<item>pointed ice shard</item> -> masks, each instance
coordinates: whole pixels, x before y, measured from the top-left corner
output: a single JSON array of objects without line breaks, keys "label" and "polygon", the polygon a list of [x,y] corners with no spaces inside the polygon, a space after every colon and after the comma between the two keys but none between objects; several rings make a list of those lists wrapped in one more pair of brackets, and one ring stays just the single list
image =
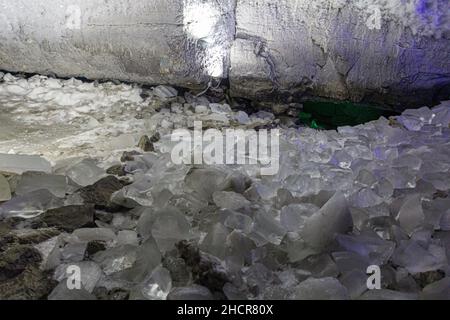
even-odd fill
[{"label": "pointed ice shard", "polygon": [[352,226],[352,218],[348,209],[345,197],[342,193],[337,192],[320,210],[307,219],[301,234],[302,237],[309,246],[315,249],[320,250],[324,249],[334,241],[336,233],[346,233]]}]

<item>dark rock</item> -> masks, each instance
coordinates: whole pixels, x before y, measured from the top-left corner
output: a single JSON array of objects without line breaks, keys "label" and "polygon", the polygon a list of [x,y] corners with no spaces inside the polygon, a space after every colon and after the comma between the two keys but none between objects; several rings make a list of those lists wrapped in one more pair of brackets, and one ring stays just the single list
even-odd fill
[{"label": "dark rock", "polygon": [[431,284],[441,280],[445,277],[445,273],[441,271],[431,271],[429,272],[421,273],[413,275],[414,280],[415,280],[420,287],[423,288]]},{"label": "dark rock", "polygon": [[154,146],[150,139],[147,135],[145,135],[141,137],[138,143],[138,147],[144,151],[145,152],[153,152],[154,150]]},{"label": "dark rock", "polygon": [[106,170],[106,173],[111,175],[115,175],[121,177],[125,176],[126,174],[125,170],[124,169],[123,165],[114,165]]},{"label": "dark rock", "polygon": [[14,243],[25,245],[32,245],[41,243],[59,235],[62,232],[55,228],[44,228],[38,227],[38,229],[31,229],[13,230],[9,235],[12,239]]},{"label": "dark rock", "polygon": [[0,281],[5,281],[13,278],[17,276],[23,272],[28,266],[38,266],[42,259],[41,255],[38,250],[30,246],[22,245],[14,245],[9,248],[0,254]]},{"label": "dark rock", "polygon": [[12,229],[10,224],[4,221],[0,221],[0,238],[2,238],[8,234],[11,230]]},{"label": "dark rock", "polygon": [[433,200],[441,198],[448,198],[448,192],[444,191],[441,191],[439,190],[433,194]]},{"label": "dark rock", "polygon": [[86,252],[86,256],[89,257],[90,257],[101,251],[107,250],[106,249],[106,247],[104,243],[100,241],[92,241],[87,244]]},{"label": "dark rock", "polygon": [[97,210],[95,213],[95,220],[98,220],[105,223],[111,223],[113,219],[113,214],[112,214],[109,212],[104,211],[100,210]]},{"label": "dark rock", "polygon": [[186,241],[182,241],[177,244],[177,248],[181,256],[185,261],[187,265],[191,268],[195,283],[199,284],[209,289],[214,294],[216,293],[223,294],[223,287],[227,282],[231,282],[226,271],[222,266],[221,262],[218,258],[203,252],[195,245]]},{"label": "dark rock", "polygon": [[107,176],[94,184],[90,186],[85,187],[77,191],[86,204],[90,204],[94,205],[96,209],[104,210],[102,209],[109,210],[107,209],[115,210],[117,206],[111,204],[110,200],[113,193],[123,188],[124,186],[119,179],[113,176]]},{"label": "dark rock", "polygon": [[161,137],[161,136],[158,132],[156,133],[150,138],[150,142],[152,143],[156,143],[156,142],[160,141]]},{"label": "dark rock", "polygon": [[172,281],[172,285],[175,287],[182,287],[188,285],[190,281],[191,276],[187,266],[184,259],[170,256],[166,256],[163,260],[163,267],[167,269],[170,273]]},{"label": "dark rock", "polygon": [[56,281],[52,280],[50,274],[43,272],[35,265],[28,265],[21,273],[15,277],[6,281],[0,282],[0,299],[11,300],[34,300],[45,299],[49,294],[53,288],[57,285]]},{"label": "dark rock", "polygon": [[50,227],[55,227],[63,230],[68,232],[72,232],[73,230],[85,227],[90,227],[94,226],[94,217],[95,211],[93,205],[73,205],[49,210],[37,218],[45,224]]},{"label": "dark rock", "polygon": [[136,151],[124,151],[122,155],[120,160],[122,161],[120,162],[132,161],[134,160],[134,156],[137,156],[142,154]]}]

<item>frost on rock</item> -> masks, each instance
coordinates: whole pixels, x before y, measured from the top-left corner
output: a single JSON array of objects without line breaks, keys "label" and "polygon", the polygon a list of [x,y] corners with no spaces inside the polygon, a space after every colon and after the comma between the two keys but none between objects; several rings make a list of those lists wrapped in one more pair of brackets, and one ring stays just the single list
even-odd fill
[{"label": "frost on rock", "polygon": [[[331,131],[284,125],[269,111],[246,112],[211,97],[180,96],[172,88],[160,87],[142,96],[144,89],[123,85],[82,83],[75,80],[63,80],[35,77],[28,80],[7,76],[0,95],[9,94],[3,115],[21,123],[33,123],[44,114],[47,124],[58,127],[67,114],[73,126],[68,133],[44,131],[50,136],[39,143],[21,143],[34,136],[13,136],[8,144],[0,142],[0,252],[14,252],[19,244],[31,245],[42,256],[36,268],[50,273],[59,284],[54,284],[48,299],[226,299],[423,299],[448,297],[450,230],[449,194],[450,146],[450,105],[447,101],[433,108],[409,110],[390,120],[383,118],[353,127],[343,127]],[[204,121],[205,127],[220,129],[280,128],[280,168],[273,176],[261,176],[261,163],[242,165],[175,164],[171,158],[172,143],[170,136],[174,128],[192,129],[194,121]],[[65,286],[66,266],[78,265],[83,272],[81,290],[71,291]],[[382,290],[370,291],[367,287],[367,267],[378,265],[382,273]],[[0,271],[28,264],[26,260],[11,255],[0,262]],[[145,134],[153,145],[153,150],[145,151],[138,147],[138,140]],[[23,267],[2,275],[17,280]],[[8,153],[12,147],[24,154],[43,154],[45,158]],[[277,115],[290,107],[276,107]],[[195,106],[205,106],[206,110],[197,113]],[[87,108],[93,100],[98,110]]]}]

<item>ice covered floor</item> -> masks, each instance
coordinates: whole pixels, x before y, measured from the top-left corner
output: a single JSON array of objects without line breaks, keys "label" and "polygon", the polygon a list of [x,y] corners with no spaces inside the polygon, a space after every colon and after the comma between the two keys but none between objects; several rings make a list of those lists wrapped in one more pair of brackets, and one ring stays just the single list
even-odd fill
[{"label": "ice covered floor", "polygon": [[[450,101],[432,109],[408,110],[395,119],[382,119],[356,127],[345,127],[335,131],[319,131],[289,125],[289,117],[276,117],[265,110],[252,115],[187,94],[180,96],[173,88],[163,87],[147,90],[127,85],[85,83],[75,80],[60,80],[37,77],[25,80],[7,74],[0,77],[0,201],[0,298],[49,299],[242,299],[413,299],[450,298],[450,169]],[[219,128],[281,127],[280,172],[274,176],[259,176],[259,166],[181,166],[171,163],[169,135],[175,128],[192,128],[194,120],[202,120],[205,126]],[[367,266],[381,267],[382,290],[367,290]],[[82,290],[69,290],[67,278],[74,266],[81,269]],[[145,144],[147,153],[136,147],[144,133],[152,138]],[[273,112],[290,112],[279,105]]]}]

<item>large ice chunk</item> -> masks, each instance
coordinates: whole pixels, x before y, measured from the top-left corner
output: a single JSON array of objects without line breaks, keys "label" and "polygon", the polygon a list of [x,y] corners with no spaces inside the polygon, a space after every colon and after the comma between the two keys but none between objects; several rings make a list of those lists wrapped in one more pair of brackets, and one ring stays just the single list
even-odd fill
[{"label": "large ice chunk", "polygon": [[377,265],[383,265],[386,263],[393,253],[395,248],[395,244],[393,242],[384,240],[380,238],[377,234],[373,233],[367,233],[365,234],[361,234],[357,236],[341,235],[337,235],[336,239],[340,245],[340,246],[349,251],[356,253],[364,258],[372,264]]},{"label": "large ice chunk", "polygon": [[81,186],[85,186],[92,185],[106,175],[106,171],[98,167],[94,160],[90,159],[85,159],[67,168],[65,174],[69,177],[76,183]]},{"label": "large ice chunk", "polygon": [[14,198],[4,204],[0,205],[0,217],[12,217],[33,218],[48,210],[63,206],[63,200],[54,196],[54,195],[47,190],[38,190]]},{"label": "large ice chunk", "polygon": [[439,270],[439,269],[443,270],[448,263],[445,248],[433,244],[426,248],[417,242],[412,240],[410,241],[404,241],[395,251],[392,259],[394,263],[407,269],[411,273],[421,273]]},{"label": "large ice chunk", "polygon": [[425,218],[422,207],[422,199],[421,195],[413,195],[408,198],[403,205],[400,210],[398,214],[397,218],[400,223],[400,225],[407,233],[412,234],[414,230],[423,224]]},{"label": "large ice chunk", "polygon": [[15,193],[18,195],[22,195],[34,191],[41,189],[45,189],[49,191],[56,196],[61,198],[65,197],[70,190],[74,191],[75,187],[69,188],[68,182],[68,178],[64,176],[60,175],[56,175],[33,172],[25,172],[22,176],[16,188]]},{"label": "large ice chunk", "polygon": [[190,237],[190,224],[184,215],[177,209],[173,207],[169,207],[155,213],[155,219],[151,228],[151,232],[161,252],[164,252],[173,249],[176,243],[182,240],[188,240]]},{"label": "large ice chunk", "polygon": [[139,300],[143,299],[150,300],[166,300],[166,299],[172,288],[172,281],[170,273],[167,269],[161,267],[157,267],[144,282],[137,286],[132,294],[131,293],[130,299],[134,299]]},{"label": "large ice chunk", "polygon": [[0,171],[12,173],[21,174],[27,171],[31,171],[42,172],[50,173],[52,169],[50,162],[39,156],[31,155],[24,155],[4,154],[0,154]]}]

